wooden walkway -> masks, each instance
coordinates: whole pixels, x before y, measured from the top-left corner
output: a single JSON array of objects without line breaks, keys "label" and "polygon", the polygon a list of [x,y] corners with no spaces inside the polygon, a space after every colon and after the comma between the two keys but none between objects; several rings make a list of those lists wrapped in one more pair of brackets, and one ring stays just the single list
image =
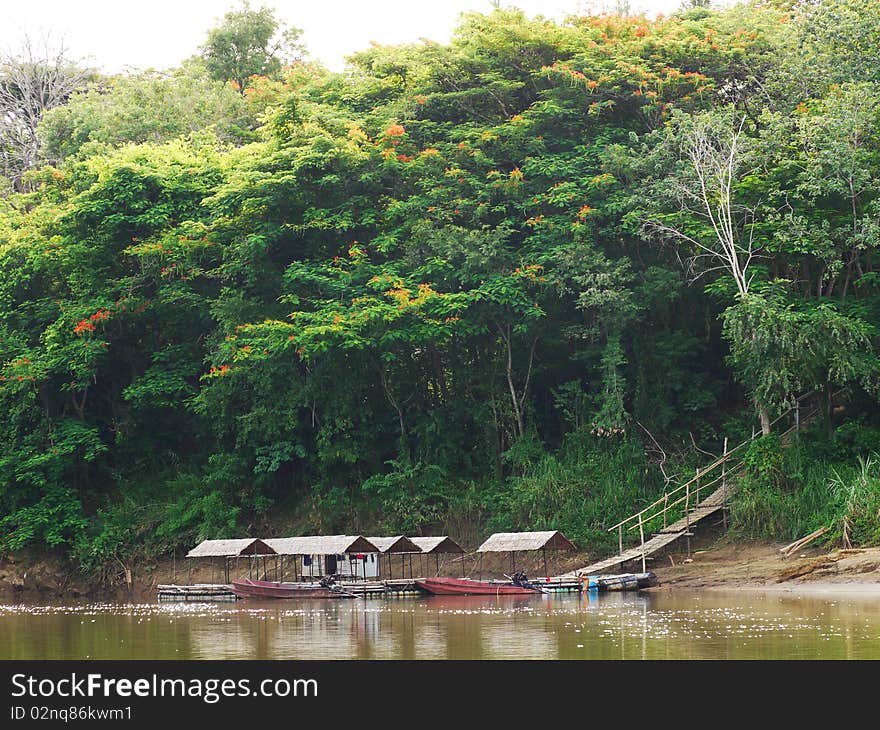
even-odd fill
[{"label": "wooden walkway", "polygon": [[[670,491],[644,509],[611,527],[609,531],[618,530],[620,551],[615,555],[556,577],[560,579],[571,579],[583,575],[595,575],[632,561],[641,560],[644,572],[646,559],[682,537],[691,537],[693,527],[702,520],[726,508],[728,499],[736,492],[737,481],[731,478],[743,464],[744,447],[758,437],[758,433],[729,451],[725,440],[724,454],[706,467],[697,470],[696,476]],[[815,418],[819,412],[819,406],[802,410],[801,401],[813,394],[809,394],[797,399],[795,407],[779,416],[771,426],[784,422],[790,415],[795,423],[780,434],[783,445],[787,444],[794,433]],[[624,527],[628,531],[639,529],[640,543],[624,550]],[[680,505],[685,515],[671,524],[665,524],[669,510]],[[653,532],[649,539],[645,539],[646,526],[657,524],[659,517],[663,517],[663,527]],[[700,495],[720,482],[719,486],[701,502]]]},{"label": "wooden walkway", "polygon": [[[587,575],[602,574],[619,565],[632,561],[641,560],[650,556],[682,537],[687,536],[695,523],[717,512],[725,507],[725,488],[721,487],[690,511],[686,516],[657,532],[652,538],[617,555],[597,562],[572,572],[564,574],[559,578],[574,578],[581,574]],[[727,484],[727,498],[733,493],[732,484]]]}]

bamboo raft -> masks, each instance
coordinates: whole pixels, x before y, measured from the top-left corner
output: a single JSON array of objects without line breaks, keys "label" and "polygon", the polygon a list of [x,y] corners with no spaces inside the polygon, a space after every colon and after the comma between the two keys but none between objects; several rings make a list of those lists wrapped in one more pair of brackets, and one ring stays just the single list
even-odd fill
[{"label": "bamboo raft", "polygon": [[[161,584],[156,587],[159,601],[234,601],[239,599],[227,584],[199,584],[187,585]],[[405,578],[376,581],[356,581],[339,583],[345,590],[365,598],[386,597],[411,597],[427,595],[416,583],[416,579]],[[537,580],[545,591],[552,593],[573,593],[582,591],[581,581],[574,579],[546,578]]]},{"label": "bamboo raft", "polygon": [[655,574],[651,572],[643,573],[630,573],[610,575],[599,575],[581,576],[585,590],[604,592],[627,591],[636,591],[644,588],[653,587],[659,584]]},{"label": "bamboo raft", "polygon": [[235,601],[239,599],[228,584],[196,584],[188,585],[158,584],[157,589],[157,596],[159,601]]}]

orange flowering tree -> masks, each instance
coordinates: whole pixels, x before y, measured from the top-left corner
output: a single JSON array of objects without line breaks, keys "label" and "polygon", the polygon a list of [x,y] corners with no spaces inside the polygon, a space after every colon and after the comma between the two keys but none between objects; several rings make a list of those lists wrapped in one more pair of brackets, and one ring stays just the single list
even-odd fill
[{"label": "orange flowering tree", "polygon": [[[653,499],[664,478],[649,458],[687,459],[692,437],[714,451],[718,434],[739,428],[749,435],[748,391],[758,383],[777,400],[797,385],[845,384],[869,403],[877,307],[878,114],[876,64],[851,63],[852,82],[835,77],[834,18],[869,29],[872,10],[839,12],[840,2],[816,4],[761,3],[720,10],[697,8],[657,18],[584,15],[557,22],[509,10],[466,14],[450,42],[371,47],[352,56],[348,71],[337,74],[273,46],[278,28],[272,13],[231,13],[209,37],[202,64],[190,61],[170,76],[96,81],[96,87],[51,114],[43,129],[54,166],[29,171],[24,193],[0,197],[0,495],[0,549],[41,541],[63,546],[93,569],[162,553],[204,537],[235,537],[245,529],[289,531],[296,513],[296,529],[337,532],[425,530],[465,524],[472,530],[560,528],[599,550],[607,538],[602,525]],[[682,143],[689,127],[722,112],[742,121],[742,141],[750,159],[729,189],[702,196],[707,212],[681,203],[695,177]],[[718,238],[712,219],[736,250],[760,254],[747,267],[759,285],[786,294],[749,303],[741,319],[720,317],[732,302],[729,276],[705,269],[695,287],[681,267],[696,251],[653,239],[647,222],[677,229],[699,250]],[[778,342],[797,322],[841,347],[811,346],[802,335]],[[749,214],[733,220],[714,213],[723,194]],[[791,48],[808,49],[827,79],[792,57]],[[728,339],[760,321],[762,337]],[[758,379],[777,352],[776,380]],[[868,42],[839,58],[871,57]],[[707,160],[724,148],[717,138],[702,149]],[[244,56],[226,56],[241,37]]]}]

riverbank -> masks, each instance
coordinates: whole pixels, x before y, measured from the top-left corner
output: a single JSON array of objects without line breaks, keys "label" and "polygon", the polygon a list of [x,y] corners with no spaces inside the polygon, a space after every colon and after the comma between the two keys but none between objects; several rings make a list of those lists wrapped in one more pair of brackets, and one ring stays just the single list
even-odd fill
[{"label": "riverbank", "polygon": [[660,584],[654,591],[674,591],[680,589],[725,590],[745,588],[817,595],[845,595],[870,592],[880,594],[880,548],[836,549],[829,550],[823,547],[811,547],[800,551],[790,557],[783,556],[778,549],[783,545],[758,542],[733,542],[723,538],[714,544],[694,550],[689,557],[686,552],[671,552],[654,560],[654,565],[649,567],[658,577]]},{"label": "riverbank", "polygon": [[[786,558],[778,551],[782,544],[731,540],[723,536],[694,545],[690,557],[682,548],[653,558],[646,567],[657,575],[660,585],[652,591],[754,589],[832,595],[872,592],[880,593],[880,548],[864,548],[847,550],[810,547]],[[169,560],[119,567],[119,572],[101,577],[83,575],[73,566],[59,557],[31,554],[19,554],[0,557],[0,602],[11,603],[83,598],[122,601],[154,601],[158,583],[220,582],[222,578],[218,566]],[[596,556],[580,554],[567,556],[550,566],[552,572],[572,570],[587,563]],[[533,577],[544,573],[540,561],[532,556],[517,563],[517,569],[524,569]],[[508,571],[510,566],[500,558],[485,561],[484,574],[493,575]],[[450,574],[459,572],[458,566],[450,566]]]}]

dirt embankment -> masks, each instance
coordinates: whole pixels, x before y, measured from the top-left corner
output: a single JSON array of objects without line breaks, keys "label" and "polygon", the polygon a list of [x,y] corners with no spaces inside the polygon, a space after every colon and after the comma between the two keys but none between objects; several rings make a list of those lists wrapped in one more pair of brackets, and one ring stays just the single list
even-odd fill
[{"label": "dirt embankment", "polygon": [[747,542],[732,542],[722,539],[716,543],[696,549],[690,554],[676,551],[656,558],[648,567],[657,575],[661,585],[655,590],[756,588],[764,590],[781,590],[803,592],[836,592],[842,594],[855,590],[880,590],[880,548],[865,548],[845,550],[809,547],[786,558],[780,551],[782,544],[774,544]]},{"label": "dirt embankment", "polygon": [[[171,560],[120,568],[118,572],[103,576],[85,575],[72,563],[59,556],[28,552],[0,555],[0,603],[45,601],[84,598],[96,600],[155,600],[157,584],[172,582],[173,576],[179,582],[189,582],[187,566]],[[192,582],[212,582],[212,572],[209,566],[193,566]],[[215,583],[221,581],[219,568],[215,567],[213,578]]]}]

